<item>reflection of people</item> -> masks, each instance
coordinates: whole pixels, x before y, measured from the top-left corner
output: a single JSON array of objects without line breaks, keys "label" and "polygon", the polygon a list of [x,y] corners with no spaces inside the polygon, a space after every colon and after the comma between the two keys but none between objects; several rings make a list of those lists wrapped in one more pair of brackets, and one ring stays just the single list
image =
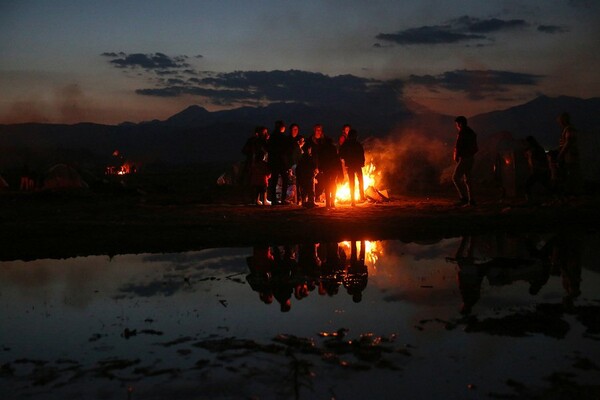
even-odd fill
[{"label": "reflection of people", "polygon": [[319,247],[319,257],[322,262],[319,283],[319,294],[333,296],[337,294],[342,283],[341,276],[343,269],[339,252],[339,246],[337,242],[328,242],[326,243],[321,243]]},{"label": "reflection of people", "polygon": [[291,297],[294,290],[294,283],[291,274],[296,262],[295,255],[291,250],[291,246],[285,246],[284,249],[277,247],[272,248],[274,260],[274,264],[272,276],[272,281],[273,295],[280,305],[281,312],[288,312],[291,308]]},{"label": "reflection of people", "polygon": [[455,145],[453,158],[456,164],[452,178],[454,184],[459,194],[459,201],[456,205],[467,206],[465,205],[473,206],[476,204],[473,197],[472,178],[472,171],[474,163],[474,155],[478,150],[476,133],[467,125],[467,120],[465,116],[460,116],[455,119],[455,123],[458,133]]},{"label": "reflection of people", "polygon": [[273,294],[271,284],[272,271],[274,263],[270,247],[266,246],[259,246],[254,247],[252,256],[247,257],[247,264],[250,270],[250,274],[246,276],[247,281],[252,289],[259,293],[259,298],[266,304],[271,304],[273,300]]},{"label": "reflection of people", "polygon": [[563,298],[563,304],[566,310],[572,311],[574,301],[581,293],[580,287],[581,281],[581,263],[582,241],[580,237],[572,232],[568,232],[557,236],[553,241],[553,249],[551,259],[553,267],[559,270],[565,294]]},{"label": "reflection of people", "polygon": [[352,296],[354,302],[357,303],[362,300],[362,294],[368,283],[368,269],[365,263],[365,241],[360,241],[360,253],[357,254],[357,241],[351,241],[351,247],[350,262],[343,279],[343,285],[346,289],[348,294]]},{"label": "reflection of people", "polygon": [[467,315],[471,313],[473,307],[481,297],[481,286],[485,273],[485,268],[480,265],[475,264],[475,260],[473,256],[472,236],[463,236],[455,256],[455,260],[458,266],[458,284],[463,303],[461,309],[461,314]]},{"label": "reflection of people", "polygon": [[363,174],[362,169],[365,163],[365,157],[363,145],[358,140],[356,130],[353,129],[349,131],[346,141],[340,148],[340,158],[344,161],[344,165],[347,171],[349,182],[351,201],[351,205],[355,205],[355,188],[356,180],[358,180],[360,201],[364,201],[365,197],[364,190]]}]

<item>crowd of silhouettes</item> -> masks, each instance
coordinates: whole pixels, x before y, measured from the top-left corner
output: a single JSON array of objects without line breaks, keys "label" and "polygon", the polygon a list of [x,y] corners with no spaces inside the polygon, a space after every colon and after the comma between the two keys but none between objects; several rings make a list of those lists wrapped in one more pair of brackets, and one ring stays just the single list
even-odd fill
[{"label": "crowd of silhouettes", "polygon": [[[358,132],[348,124],[344,125],[337,142],[323,133],[323,125],[314,124],[311,135],[305,138],[300,132],[300,125],[293,123],[288,127],[279,119],[271,132],[264,126],[256,127],[254,134],[247,140],[242,149],[245,159],[242,171],[242,182],[251,187],[251,204],[264,205],[301,205],[306,208],[314,208],[322,198],[327,208],[335,208],[337,184],[345,181],[346,176],[350,177],[351,197],[351,205],[365,201],[362,167],[365,163],[364,147],[358,140]],[[358,191],[354,188],[358,179]],[[289,191],[292,186],[295,190]]]}]

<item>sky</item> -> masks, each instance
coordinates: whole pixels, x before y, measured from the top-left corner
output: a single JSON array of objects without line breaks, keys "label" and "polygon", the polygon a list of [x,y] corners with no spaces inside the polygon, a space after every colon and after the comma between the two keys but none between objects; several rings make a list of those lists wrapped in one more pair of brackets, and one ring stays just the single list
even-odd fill
[{"label": "sky", "polygon": [[107,124],[165,119],[191,105],[199,105],[211,111],[247,106],[263,106],[273,102],[301,102],[321,107],[344,103],[356,107],[367,99],[382,98],[418,109],[422,106],[442,114],[470,116],[525,103],[542,94],[550,96],[600,97],[600,0],[325,0],[321,1],[227,0],[142,0],[2,0],[0,10],[0,123],[42,122],[55,123],[93,122]]}]

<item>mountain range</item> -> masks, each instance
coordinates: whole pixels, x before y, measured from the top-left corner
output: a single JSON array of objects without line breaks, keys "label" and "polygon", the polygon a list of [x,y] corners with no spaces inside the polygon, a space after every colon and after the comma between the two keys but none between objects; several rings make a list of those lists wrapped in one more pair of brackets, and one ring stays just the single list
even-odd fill
[{"label": "mountain range", "polygon": [[[289,124],[295,122],[301,126],[301,134],[309,136],[315,123],[322,123],[326,134],[337,138],[343,124],[350,123],[358,130],[360,138],[374,137],[383,138],[394,132],[401,134],[404,130],[418,131],[427,137],[453,142],[455,136],[454,117],[432,112],[422,108],[404,106],[394,110],[381,110],[371,107],[350,110],[317,108],[297,103],[276,103],[265,107],[243,107],[230,110],[211,112],[197,105],[193,105],[163,121],[157,120],[138,123],[125,122],[118,125],[83,123],[71,125],[30,123],[26,124],[0,125],[0,145],[4,152],[0,166],[5,169],[23,165],[40,166],[58,162],[77,163],[105,163],[116,150],[142,165],[157,162],[177,164],[231,162],[241,159],[241,148],[256,126],[263,125],[271,129],[277,119]],[[557,147],[560,133],[556,118],[563,111],[570,112],[573,123],[581,130],[600,136],[600,98],[583,99],[563,96],[555,98],[541,96],[529,102],[503,110],[481,114],[469,118],[469,123],[483,139],[501,132],[509,132],[519,139],[533,134],[545,148]]]}]

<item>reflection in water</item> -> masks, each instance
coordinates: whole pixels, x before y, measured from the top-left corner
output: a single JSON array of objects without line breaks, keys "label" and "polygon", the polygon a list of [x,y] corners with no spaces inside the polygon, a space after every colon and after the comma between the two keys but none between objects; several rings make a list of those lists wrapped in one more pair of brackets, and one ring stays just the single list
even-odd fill
[{"label": "reflection in water", "polygon": [[362,300],[362,294],[368,284],[368,268],[364,260],[369,248],[372,260],[376,261],[376,245],[367,246],[366,241],[348,241],[344,242],[309,243],[296,245],[274,246],[258,246],[253,248],[253,254],[246,259],[250,272],[246,278],[251,288],[259,294],[259,298],[266,304],[271,304],[274,298],[279,303],[281,312],[290,311],[292,294],[296,300],[302,300],[317,288],[319,295],[333,296],[337,294],[341,285],[357,304]]},{"label": "reflection in water", "polygon": [[[571,233],[550,234],[493,234],[444,239],[426,243],[350,241],[204,250],[180,254],[119,256],[0,263],[0,397],[59,399],[68,398],[299,398],[385,398],[392,391],[396,397],[421,398],[480,398],[492,393],[502,398],[543,398],[531,389],[549,382],[543,379],[558,371],[581,382],[596,382],[599,377],[597,342],[600,338],[600,324],[597,289],[600,283],[597,259],[600,236]],[[431,371],[444,369],[444,379],[431,380]],[[519,382],[517,394],[507,381]],[[588,365],[586,372],[573,365]]]},{"label": "reflection in water", "polygon": [[[572,309],[574,300],[580,295],[581,271],[581,257],[583,238],[572,232],[553,235],[546,239],[535,236],[525,236],[512,239],[511,248],[501,247],[504,252],[500,255],[476,257],[474,253],[485,254],[485,250],[490,248],[490,242],[479,241],[471,236],[463,236],[454,257],[446,257],[447,261],[456,263],[458,267],[458,284],[463,303],[461,310],[461,314],[470,314],[473,307],[481,297],[481,287],[485,277],[491,286],[498,286],[509,285],[519,281],[526,281],[529,285],[529,294],[535,296],[548,281],[550,275],[560,276],[565,292],[563,299],[563,306],[568,310]],[[500,244],[506,245],[508,241]]]}]

